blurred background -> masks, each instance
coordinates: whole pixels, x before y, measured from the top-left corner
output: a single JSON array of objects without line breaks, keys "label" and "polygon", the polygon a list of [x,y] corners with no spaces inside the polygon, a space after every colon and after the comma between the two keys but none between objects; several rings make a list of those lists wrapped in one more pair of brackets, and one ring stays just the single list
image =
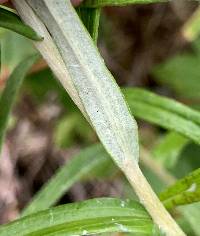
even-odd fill
[{"label": "blurred background", "polygon": [[[196,109],[200,108],[200,40],[197,36],[191,40],[185,37],[183,31],[186,24],[198,9],[198,2],[175,0],[168,3],[138,5],[123,7],[111,7],[103,9],[101,17],[98,47],[108,67],[121,87],[137,86],[174,99],[186,104]],[[33,68],[25,80],[21,89],[11,117],[9,123],[9,128],[1,155],[0,164],[0,223],[5,223],[15,219],[44,183],[55,173],[58,168],[68,161],[83,148],[99,141],[97,137],[49,69],[42,58]],[[178,134],[169,131],[138,119],[140,140],[142,146],[141,155],[143,170],[156,192],[160,192],[166,185],[171,183],[176,178],[181,178],[196,168],[200,167],[200,147]],[[134,197],[134,193],[119,170],[110,161],[99,170],[88,174],[87,178],[75,184],[60,200],[58,204],[73,202],[96,197],[109,196],[124,197],[122,198]],[[7,79],[15,66],[24,58],[35,50],[29,40],[8,30],[0,29],[1,55],[0,94],[3,89]],[[184,225],[189,235],[200,235],[194,228],[194,221]],[[191,206],[186,206],[182,212],[186,221]],[[154,172],[162,173],[160,179]],[[200,218],[199,210],[196,217]]]}]

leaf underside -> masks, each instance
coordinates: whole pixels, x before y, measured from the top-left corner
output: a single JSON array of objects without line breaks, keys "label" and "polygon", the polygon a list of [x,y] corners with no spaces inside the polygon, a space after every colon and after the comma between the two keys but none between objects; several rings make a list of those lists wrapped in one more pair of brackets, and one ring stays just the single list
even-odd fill
[{"label": "leaf underside", "polygon": [[48,29],[55,41],[75,87],[77,91],[91,122],[101,141],[110,155],[121,168],[127,161],[138,162],[139,154],[137,127],[137,124],[129,112],[125,101],[118,86],[110,73],[107,69],[99,53],[91,39],[88,33],[83,26],[74,9],[69,1],[38,0],[32,1],[27,0],[29,4],[39,16]]}]

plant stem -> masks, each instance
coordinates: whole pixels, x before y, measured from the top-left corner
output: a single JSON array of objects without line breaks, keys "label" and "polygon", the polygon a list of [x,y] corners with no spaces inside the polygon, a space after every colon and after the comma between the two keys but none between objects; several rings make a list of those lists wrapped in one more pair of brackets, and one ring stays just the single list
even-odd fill
[{"label": "plant stem", "polygon": [[131,162],[133,163],[127,162],[124,165],[124,172],[127,178],[134,189],[140,201],[144,206],[147,210],[156,224],[157,224],[160,230],[168,236],[184,236],[186,235],[176,223],[169,213],[168,212],[164,207],[154,192],[141,171],[137,163]]}]

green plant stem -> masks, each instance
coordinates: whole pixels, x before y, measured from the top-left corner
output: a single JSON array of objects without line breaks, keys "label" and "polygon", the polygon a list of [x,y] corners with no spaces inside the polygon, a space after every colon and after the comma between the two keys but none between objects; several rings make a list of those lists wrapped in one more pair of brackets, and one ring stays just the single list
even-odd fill
[{"label": "green plant stem", "polygon": [[154,192],[141,171],[138,165],[132,162],[127,162],[124,166],[124,172],[127,178],[134,189],[140,201],[144,206],[150,214],[155,223],[157,224],[160,230],[168,236],[184,236],[185,234],[177,224],[168,212],[164,207]]}]

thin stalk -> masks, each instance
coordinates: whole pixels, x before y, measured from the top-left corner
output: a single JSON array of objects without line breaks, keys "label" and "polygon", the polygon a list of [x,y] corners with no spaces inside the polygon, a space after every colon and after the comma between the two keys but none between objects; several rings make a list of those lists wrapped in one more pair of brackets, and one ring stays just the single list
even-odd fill
[{"label": "thin stalk", "polygon": [[124,166],[124,172],[128,180],[135,191],[141,203],[147,210],[156,224],[157,224],[160,230],[168,236],[184,236],[186,235],[176,223],[169,213],[168,212],[164,207],[154,192],[144,176],[137,163],[131,162],[127,162]]}]

